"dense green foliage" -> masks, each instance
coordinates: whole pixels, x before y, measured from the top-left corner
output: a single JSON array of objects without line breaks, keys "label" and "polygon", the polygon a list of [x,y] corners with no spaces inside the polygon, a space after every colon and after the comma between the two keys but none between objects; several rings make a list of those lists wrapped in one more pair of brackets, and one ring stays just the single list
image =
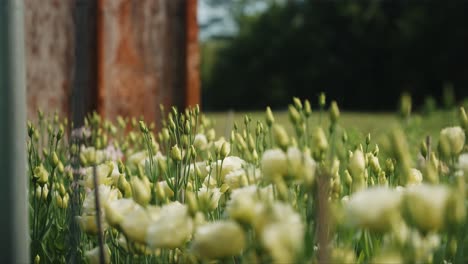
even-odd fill
[{"label": "dense green foliage", "polygon": [[[467,17],[468,1],[312,1],[306,0],[284,5],[274,4],[260,14],[242,16],[238,34],[231,39],[210,46],[211,40],[204,45],[203,55],[210,55],[203,76],[203,96],[205,108],[212,109],[250,109],[262,107],[267,104],[273,107],[284,106],[291,97],[314,98],[322,89],[347,109],[364,109],[383,110],[394,109],[394,103],[402,91],[418,94],[433,95],[439,104],[445,104],[454,93],[458,99],[467,96],[468,74],[468,53],[466,47],[468,43]],[[424,106],[425,97],[414,97],[414,105]],[[426,100],[431,107],[431,100]]]}]

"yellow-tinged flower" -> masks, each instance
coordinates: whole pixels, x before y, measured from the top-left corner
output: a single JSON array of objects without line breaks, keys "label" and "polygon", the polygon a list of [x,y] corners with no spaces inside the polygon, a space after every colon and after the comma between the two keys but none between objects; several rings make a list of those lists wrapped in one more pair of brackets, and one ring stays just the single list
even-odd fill
[{"label": "yellow-tinged flower", "polygon": [[406,189],[405,194],[405,206],[407,214],[411,221],[410,222],[423,231],[436,231],[441,229],[444,225],[444,221],[446,213],[447,202],[449,198],[450,191],[448,187],[440,185],[436,185],[420,184],[422,185],[411,186]]},{"label": "yellow-tinged flower", "polygon": [[[96,173],[98,185],[103,185],[101,184],[109,185],[114,181],[111,177],[113,171],[114,165],[110,162],[108,163],[101,164],[96,167]],[[86,172],[84,176],[84,180],[81,180],[80,183],[83,186],[92,189],[94,189],[94,182],[93,167],[86,167]]]},{"label": "yellow-tinged flower", "polygon": [[196,149],[202,151],[206,150],[207,146],[208,146],[208,142],[207,137],[203,134],[197,134],[195,136],[193,144]]},{"label": "yellow-tinged flower", "polygon": [[146,243],[153,248],[167,248],[172,249],[180,247],[184,245],[192,235],[193,227],[193,222],[189,215],[188,207],[178,202],[172,202],[172,203],[162,206],[158,218],[150,222],[146,235]]},{"label": "yellow-tinged flower", "polygon": [[126,215],[135,210],[142,209],[141,206],[134,202],[134,200],[130,199],[121,199],[113,201],[112,201],[108,203],[105,206],[105,217],[110,226],[118,228],[120,224],[124,219]]},{"label": "yellow-tinged flower", "polygon": [[287,156],[282,150],[278,149],[267,149],[263,154],[261,161],[261,167],[264,177],[270,180],[273,180],[277,178],[283,177],[287,174],[288,168]]},{"label": "yellow-tinged flower", "polygon": [[[80,216],[75,216],[75,220],[77,221],[79,225],[81,230],[86,233],[91,235],[95,235],[98,234],[97,219],[95,215],[84,215]],[[104,230],[108,229],[106,224],[102,219],[103,217],[101,216],[102,229]]]},{"label": "yellow-tinged flower", "polygon": [[144,244],[146,243],[146,237],[147,229],[151,221],[150,214],[140,207],[137,208],[137,209],[130,212],[125,216],[123,220],[120,224],[122,230],[128,238],[136,242]]},{"label": "yellow-tinged flower", "polygon": [[198,191],[198,207],[201,211],[208,212],[215,210],[218,206],[219,200],[222,194],[219,188],[209,188],[205,186]]},{"label": "yellow-tinged flower", "polygon": [[49,176],[49,172],[44,168],[43,164],[41,164],[35,168],[34,171],[34,176],[37,180],[37,181],[41,186],[47,183],[48,181]]},{"label": "yellow-tinged flower", "polygon": [[440,142],[443,146],[445,144],[447,145],[443,147],[447,147],[450,155],[456,155],[460,153],[463,149],[465,142],[465,134],[462,128],[458,126],[455,127],[448,127],[441,130],[440,135]]},{"label": "yellow-tinged flower", "polygon": [[214,259],[238,255],[242,253],[246,243],[245,233],[239,224],[231,221],[219,221],[200,226],[196,231],[192,245],[192,251],[199,257],[203,259]]},{"label": "yellow-tinged flower", "polygon": [[133,198],[137,203],[143,206],[144,206],[149,203],[149,202],[151,198],[151,191],[149,187],[145,182],[137,177],[132,177],[131,182]]},{"label": "yellow-tinged flower", "polygon": [[408,176],[407,182],[407,186],[410,185],[417,185],[422,183],[423,177],[421,171],[418,170],[414,168],[412,168],[411,170],[410,168],[410,173]]},{"label": "yellow-tinged flower", "polygon": [[396,221],[400,219],[399,211],[402,199],[402,194],[386,187],[373,187],[353,194],[349,199],[344,206],[348,221],[350,225],[362,228],[367,228],[373,231],[384,231],[389,230]]},{"label": "yellow-tinged flower", "polygon": [[275,263],[294,263],[298,254],[303,250],[303,234],[304,228],[299,214],[294,211],[290,205],[280,202],[276,202],[272,204],[265,204],[261,210],[256,215],[254,226],[257,233],[260,236],[262,245],[271,255]]}]

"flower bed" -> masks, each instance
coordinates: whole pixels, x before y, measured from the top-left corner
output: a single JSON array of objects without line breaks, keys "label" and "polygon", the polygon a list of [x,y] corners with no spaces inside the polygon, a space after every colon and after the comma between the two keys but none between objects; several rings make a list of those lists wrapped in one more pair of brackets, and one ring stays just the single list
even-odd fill
[{"label": "flower bed", "polygon": [[[69,123],[56,115],[50,119],[39,113],[38,124],[28,123],[28,151],[31,252],[31,259],[36,263],[81,261],[115,263],[207,263],[314,263],[318,261],[334,263],[415,263],[468,262],[468,228],[466,220],[467,206],[468,154],[464,154],[468,122],[464,109],[460,109],[459,126],[442,129],[438,143],[423,138],[418,158],[410,154],[405,125],[410,114],[405,109],[401,128],[390,128],[385,143],[380,146],[372,142],[371,137],[349,140],[345,130],[339,124],[339,108],[333,101],[329,109],[330,126],[325,128],[319,123],[310,123],[311,104],[295,98],[288,111],[296,135],[289,135],[282,125],[275,122],[274,113],[267,107],[264,121],[255,121],[246,115],[243,124],[236,124],[229,138],[217,138],[211,122],[196,107],[180,112],[172,107],[162,123],[162,128],[156,133],[154,124],[119,117],[114,123],[94,113],[86,118],[84,127],[66,133]],[[318,108],[321,113],[325,105],[325,98],[321,97]]]}]

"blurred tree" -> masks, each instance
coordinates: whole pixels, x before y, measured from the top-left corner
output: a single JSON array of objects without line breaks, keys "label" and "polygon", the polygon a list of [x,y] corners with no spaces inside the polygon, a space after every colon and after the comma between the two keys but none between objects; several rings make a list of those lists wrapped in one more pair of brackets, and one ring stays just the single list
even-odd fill
[{"label": "blurred tree", "polygon": [[293,95],[311,99],[323,90],[332,98],[337,98],[339,103],[346,108],[382,110],[393,109],[402,91],[407,91],[414,95],[415,106],[424,103],[424,95],[431,95],[441,99],[443,83],[448,82],[453,84],[454,94],[458,96],[468,95],[464,87],[468,85],[468,51],[465,47],[468,43],[468,15],[468,1],[352,1],[321,1],[303,0],[293,1],[288,4],[272,1],[264,12],[251,15],[245,12],[237,35],[223,45],[214,56],[212,70],[208,79],[203,80],[204,105],[213,109],[264,107],[267,103],[277,107],[287,105]]}]

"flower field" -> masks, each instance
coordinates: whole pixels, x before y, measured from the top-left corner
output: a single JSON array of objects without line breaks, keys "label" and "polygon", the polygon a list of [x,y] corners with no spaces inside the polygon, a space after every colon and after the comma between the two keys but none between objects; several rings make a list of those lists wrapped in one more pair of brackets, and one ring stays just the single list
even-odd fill
[{"label": "flower field", "polygon": [[216,120],[201,113],[198,107],[183,110],[162,108],[163,118],[161,128],[137,119],[120,117],[111,121],[94,114],[88,116],[83,127],[77,128],[57,115],[47,116],[39,111],[37,122],[28,123],[28,158],[31,261],[35,263],[359,263],[468,263],[468,227],[467,223],[468,199],[468,149],[465,144],[465,135],[468,129],[468,119],[463,106],[454,113],[433,113],[440,122],[429,125],[423,121],[434,117],[411,115],[411,98],[403,98],[400,113],[377,125],[369,123],[361,129],[349,129],[350,123],[359,126],[359,117],[345,121],[336,102],[326,103],[322,94],[316,104],[295,98],[288,107],[287,116],[275,114],[268,106],[264,113],[244,116],[226,131]]}]

